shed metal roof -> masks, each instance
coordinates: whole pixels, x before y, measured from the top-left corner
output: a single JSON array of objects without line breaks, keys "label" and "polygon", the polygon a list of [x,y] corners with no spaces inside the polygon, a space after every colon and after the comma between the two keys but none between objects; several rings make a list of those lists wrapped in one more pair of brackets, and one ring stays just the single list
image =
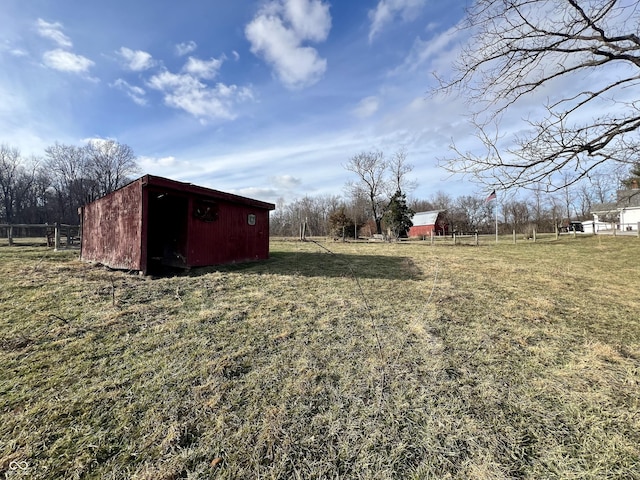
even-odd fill
[{"label": "shed metal roof", "polygon": [[435,211],[418,212],[412,217],[413,226],[435,225],[437,220],[438,215],[443,211],[437,210],[433,210]]}]

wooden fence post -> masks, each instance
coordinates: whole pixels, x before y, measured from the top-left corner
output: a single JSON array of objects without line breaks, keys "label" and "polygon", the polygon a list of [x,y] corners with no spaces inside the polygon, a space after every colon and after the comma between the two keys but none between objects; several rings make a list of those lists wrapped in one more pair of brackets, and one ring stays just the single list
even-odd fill
[{"label": "wooden fence post", "polygon": [[55,231],[54,238],[55,236],[54,245],[54,251],[58,251],[60,248],[60,223],[56,221],[55,227]]},{"label": "wooden fence post", "polygon": [[516,231],[514,228],[513,233],[513,244],[516,244]]},{"label": "wooden fence post", "polygon": [[537,240],[536,233],[536,228],[533,228],[533,242],[536,243],[536,238]]},{"label": "wooden fence post", "polygon": [[8,238],[8,242],[9,246],[12,246],[13,244],[13,226],[11,225],[9,225],[7,231]]}]

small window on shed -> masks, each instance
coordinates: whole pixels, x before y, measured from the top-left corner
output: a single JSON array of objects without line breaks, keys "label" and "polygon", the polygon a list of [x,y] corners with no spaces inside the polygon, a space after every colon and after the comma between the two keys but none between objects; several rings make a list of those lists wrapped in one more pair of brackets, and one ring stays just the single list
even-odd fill
[{"label": "small window on shed", "polygon": [[253,225],[252,226],[256,224],[256,215],[254,214],[249,214],[247,218],[247,221],[249,225]]},{"label": "small window on shed", "polygon": [[199,220],[207,222],[212,222],[218,220],[218,204],[214,202],[210,201],[202,200],[195,200],[193,207],[193,217]]}]

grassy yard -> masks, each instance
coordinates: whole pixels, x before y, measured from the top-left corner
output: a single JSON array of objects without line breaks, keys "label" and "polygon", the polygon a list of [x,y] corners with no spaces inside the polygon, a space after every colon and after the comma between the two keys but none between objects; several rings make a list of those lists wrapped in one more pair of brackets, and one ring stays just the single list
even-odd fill
[{"label": "grassy yard", "polygon": [[271,259],[263,263],[197,270],[174,278],[148,279],[78,262],[76,252],[55,252],[42,247],[0,247],[0,479],[250,479],[254,478],[469,479],[640,479],[640,239],[566,235],[558,240],[470,246],[436,245],[425,243],[375,244],[272,242]]}]

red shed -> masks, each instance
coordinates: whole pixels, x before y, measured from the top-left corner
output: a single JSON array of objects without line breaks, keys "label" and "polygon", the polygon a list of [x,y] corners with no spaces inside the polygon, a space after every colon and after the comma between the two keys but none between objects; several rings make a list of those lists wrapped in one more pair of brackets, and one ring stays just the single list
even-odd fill
[{"label": "red shed", "polygon": [[81,244],[81,259],[100,263],[116,269],[136,270],[144,273],[161,271],[165,267],[186,268],[267,259],[269,252],[269,211],[275,208],[273,204],[151,175],[146,175],[129,184],[81,208],[82,239]]},{"label": "red shed", "polygon": [[448,226],[443,217],[444,211],[436,210],[435,211],[419,212],[412,217],[413,226],[409,228],[408,237],[421,237],[435,235],[448,235]]}]

